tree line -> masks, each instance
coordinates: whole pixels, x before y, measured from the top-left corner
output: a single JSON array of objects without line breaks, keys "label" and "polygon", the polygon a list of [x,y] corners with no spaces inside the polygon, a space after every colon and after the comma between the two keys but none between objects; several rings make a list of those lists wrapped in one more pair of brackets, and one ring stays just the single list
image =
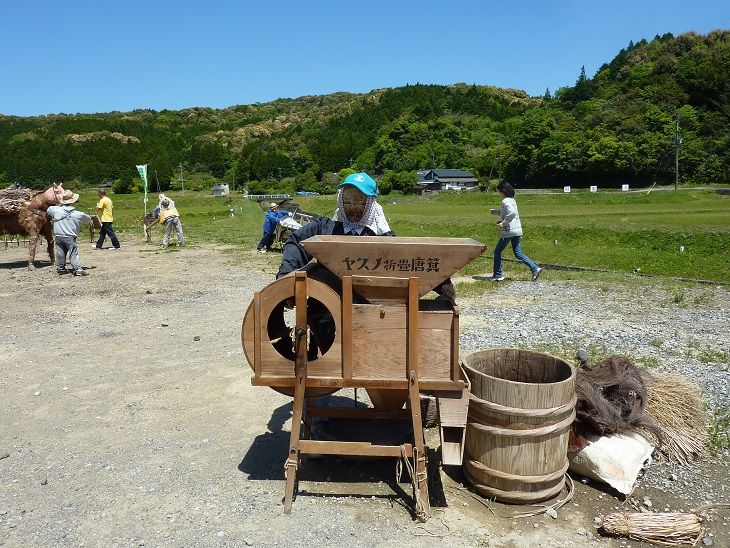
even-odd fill
[{"label": "tree line", "polygon": [[345,169],[363,170],[382,178],[383,189],[407,192],[414,188],[417,170],[456,168],[472,171],[483,183],[498,176],[518,186],[538,187],[644,185],[675,182],[675,154],[680,160],[679,181],[691,184],[727,183],[730,179],[730,31],[717,30],[705,35],[690,32],[676,37],[670,34],[630,44],[589,78],[581,68],[575,84],[534,98],[518,90],[463,84],[444,86],[418,84],[378,90],[365,94],[340,93],[217,109],[205,108],[84,114],[58,114],[36,117],[0,116],[0,186],[16,182],[39,189],[56,180],[94,186],[110,180],[116,192],[135,192],[142,186],[134,165],[148,164],[153,186],[166,190],[179,184],[181,164],[184,180],[203,186],[224,180],[257,193],[306,191],[327,192],[334,188],[332,174]]}]

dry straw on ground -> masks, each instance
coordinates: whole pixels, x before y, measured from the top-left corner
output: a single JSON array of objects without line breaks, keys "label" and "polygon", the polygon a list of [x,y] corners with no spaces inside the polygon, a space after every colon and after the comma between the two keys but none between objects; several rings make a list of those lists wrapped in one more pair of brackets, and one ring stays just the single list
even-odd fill
[{"label": "dry straw on ground", "polygon": [[709,444],[706,413],[701,398],[701,390],[697,384],[682,376],[670,374],[657,374],[648,379],[648,396],[646,410],[651,419],[661,430],[662,438],[659,449],[669,461],[684,465],[688,464],[706,456]]},{"label": "dry straw on ground", "polygon": [[702,518],[693,513],[616,513],[605,516],[602,520],[602,528],[610,536],[625,537],[635,540],[665,546],[688,545],[695,545],[702,538],[704,531]]}]

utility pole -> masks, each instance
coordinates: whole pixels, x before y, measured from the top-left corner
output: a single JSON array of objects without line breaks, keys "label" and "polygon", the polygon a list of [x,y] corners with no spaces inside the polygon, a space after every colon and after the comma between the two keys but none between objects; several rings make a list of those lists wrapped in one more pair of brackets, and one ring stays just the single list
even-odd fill
[{"label": "utility pole", "polygon": [[498,149],[498,186],[501,182],[501,154],[502,156],[501,150],[502,140],[503,139],[499,138],[497,139]]},{"label": "utility pole", "polygon": [[180,179],[182,191],[182,196],[184,196],[184,187],[183,168],[183,164],[181,161],[179,165],[180,169]]},{"label": "utility pole", "polygon": [[679,164],[679,151],[682,141],[679,137],[679,129],[680,119],[678,115],[674,123],[676,123],[675,130],[675,140],[674,138],[675,146],[675,190],[679,189],[678,188]]}]

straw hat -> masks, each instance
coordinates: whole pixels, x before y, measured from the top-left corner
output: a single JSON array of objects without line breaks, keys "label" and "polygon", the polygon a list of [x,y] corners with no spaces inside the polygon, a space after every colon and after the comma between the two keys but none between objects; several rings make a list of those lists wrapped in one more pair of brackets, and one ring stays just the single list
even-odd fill
[{"label": "straw hat", "polygon": [[70,190],[64,190],[60,203],[61,205],[70,204],[76,203],[79,199],[79,194],[74,193]]}]

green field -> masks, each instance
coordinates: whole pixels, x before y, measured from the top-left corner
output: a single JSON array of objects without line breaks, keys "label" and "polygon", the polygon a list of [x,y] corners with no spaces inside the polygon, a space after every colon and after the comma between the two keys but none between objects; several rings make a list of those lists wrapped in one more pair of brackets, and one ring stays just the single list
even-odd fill
[{"label": "green field", "polygon": [[[726,282],[730,282],[730,197],[709,189],[680,189],[630,192],[587,192],[518,193],[516,197],[525,234],[522,241],[523,251],[539,264],[554,267],[578,267],[624,273],[639,272],[646,275]],[[486,253],[463,269],[462,275],[491,274],[491,251],[498,238],[497,217],[488,214],[489,208],[499,208],[499,194],[471,192],[420,196],[389,195],[378,197],[392,228],[400,236],[472,238],[489,246]],[[253,249],[260,238],[264,211],[258,204],[239,195],[226,197],[187,191],[185,196],[170,192],[181,214],[187,243],[217,243],[240,247],[241,251]],[[142,236],[143,195],[111,195],[115,207],[115,229],[124,237]],[[335,195],[298,197],[294,199],[305,211],[331,215],[336,207]],[[526,266],[507,263],[505,273],[517,279],[528,277]],[[94,190],[83,191],[79,209],[86,211],[97,201]],[[157,204],[157,194],[149,194],[148,210]],[[504,259],[512,258],[511,249],[506,249]]]}]

